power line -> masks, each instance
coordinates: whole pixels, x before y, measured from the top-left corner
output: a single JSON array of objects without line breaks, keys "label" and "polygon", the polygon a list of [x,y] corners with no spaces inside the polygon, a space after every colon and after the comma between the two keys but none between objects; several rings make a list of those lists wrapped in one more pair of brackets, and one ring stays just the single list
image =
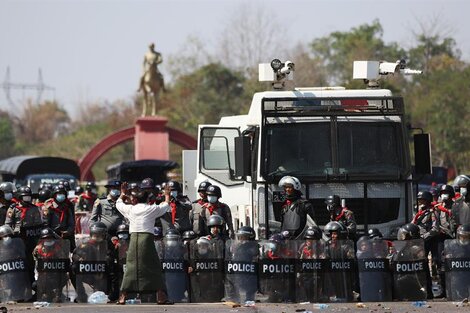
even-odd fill
[{"label": "power line", "polygon": [[10,69],[8,65],[6,72],[5,78],[1,86],[5,93],[6,98],[10,106],[15,107],[15,102],[12,97],[12,90],[23,90],[23,94],[25,90],[36,90],[36,103],[40,103],[41,98],[45,90],[46,91],[50,91],[53,93],[53,97],[55,100],[55,88],[47,85],[44,82],[41,68],[38,69],[38,78],[37,83],[33,84],[34,83],[15,83],[11,82],[10,77]]}]

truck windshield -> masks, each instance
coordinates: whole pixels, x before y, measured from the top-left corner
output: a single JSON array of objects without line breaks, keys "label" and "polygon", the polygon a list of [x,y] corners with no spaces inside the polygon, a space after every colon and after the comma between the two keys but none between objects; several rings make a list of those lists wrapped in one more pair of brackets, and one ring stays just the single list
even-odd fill
[{"label": "truck windshield", "polygon": [[396,176],[403,171],[403,149],[400,134],[400,124],[395,122],[353,122],[347,121],[323,122],[276,124],[269,124],[266,134],[266,150],[267,172],[268,176],[280,176],[288,174],[303,176],[348,175],[361,175],[374,176],[391,175]]}]

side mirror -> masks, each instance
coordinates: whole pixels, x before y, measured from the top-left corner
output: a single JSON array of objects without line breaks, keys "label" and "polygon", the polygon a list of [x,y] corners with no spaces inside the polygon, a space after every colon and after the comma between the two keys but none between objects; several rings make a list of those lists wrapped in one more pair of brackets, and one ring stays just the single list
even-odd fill
[{"label": "side mirror", "polygon": [[431,153],[431,143],[429,134],[414,134],[414,144],[415,166],[415,170],[416,174],[432,174]]},{"label": "side mirror", "polygon": [[251,176],[251,168],[250,164],[251,150],[250,137],[242,136],[238,136],[240,137],[235,137],[235,177],[242,177]]}]

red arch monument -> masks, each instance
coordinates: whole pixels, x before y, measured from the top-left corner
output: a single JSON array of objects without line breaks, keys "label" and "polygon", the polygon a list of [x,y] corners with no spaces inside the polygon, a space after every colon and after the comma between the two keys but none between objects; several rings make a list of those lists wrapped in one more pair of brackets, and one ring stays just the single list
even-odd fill
[{"label": "red arch monument", "polygon": [[169,140],[186,149],[196,149],[197,145],[197,140],[193,137],[181,131],[167,126],[168,121],[165,117],[153,116],[151,117],[142,117],[137,119],[135,126],[119,130],[105,137],[89,150],[78,162],[81,172],[81,181],[88,181],[94,180],[93,174],[91,170],[96,161],[112,148],[127,141],[135,139],[135,160],[154,159],[169,160]]}]

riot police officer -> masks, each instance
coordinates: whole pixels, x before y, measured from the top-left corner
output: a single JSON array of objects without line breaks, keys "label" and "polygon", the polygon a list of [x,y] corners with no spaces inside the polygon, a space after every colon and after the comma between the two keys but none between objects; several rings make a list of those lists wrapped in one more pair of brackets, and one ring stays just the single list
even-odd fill
[{"label": "riot police officer", "polygon": [[198,235],[205,232],[204,227],[203,220],[201,217],[203,209],[203,205],[207,204],[207,194],[206,192],[208,187],[212,185],[209,181],[205,181],[200,183],[198,187],[198,191],[200,198],[196,200],[192,203],[192,208],[190,212],[190,220],[192,227],[193,231]]},{"label": "riot police officer", "polygon": [[259,252],[258,244],[255,240],[256,235],[254,229],[248,226],[241,226],[236,234],[236,240],[227,241],[226,246],[226,254],[225,258],[226,264],[226,277],[225,281],[226,299],[239,303],[254,302],[258,284],[257,275],[257,268]]},{"label": "riot police officer", "polygon": [[469,260],[470,252],[470,224],[460,225],[457,230],[456,239],[454,240],[446,240],[444,253],[446,261],[446,271],[447,289],[446,291],[447,299],[453,301],[461,301],[470,297],[470,264]]},{"label": "riot police officer", "polygon": [[210,216],[208,220],[207,225],[209,229],[209,234],[208,238],[212,240],[220,240],[224,242],[228,239],[225,234],[224,232],[225,228],[225,223],[224,219],[220,216],[215,214]]},{"label": "riot police officer", "polygon": [[10,301],[27,300],[31,298],[31,283],[29,278],[25,252],[25,247],[23,241],[19,238],[13,238],[13,229],[8,225],[2,225],[0,228],[0,263],[7,266],[2,269],[0,275],[0,302],[4,303]]},{"label": "riot police officer", "polygon": [[13,184],[10,182],[2,182],[0,185],[0,226],[5,224],[6,216],[7,216],[7,212],[9,208],[15,200],[14,197],[15,188]]},{"label": "riot police officer", "polygon": [[[234,231],[232,218],[231,211],[227,204],[221,202],[218,200],[222,197],[222,193],[220,187],[215,185],[210,185],[206,191],[208,202],[203,205],[203,211],[201,212],[201,216],[204,224],[208,226],[208,222],[210,217],[215,214],[221,216],[225,222],[225,226],[222,230],[223,234],[230,238],[234,238]],[[208,234],[207,230],[204,234]]]},{"label": "riot police officer", "polygon": [[21,236],[25,244],[25,252],[30,281],[34,283],[34,263],[32,253],[37,244],[40,232],[43,226],[43,222],[39,208],[32,204],[32,192],[29,186],[21,186],[17,192],[18,202],[12,204],[8,211],[5,223],[12,227],[14,234]]},{"label": "riot police officer", "polygon": [[301,198],[302,195],[301,190],[301,183],[296,177],[290,176],[285,176],[280,179],[278,186],[283,188],[287,199],[282,203],[281,222],[281,231],[288,231],[292,238],[301,238],[304,231],[305,231],[307,224],[307,215],[314,219],[314,212],[311,203]]},{"label": "riot police officer", "polygon": [[91,226],[91,224],[98,221],[102,222],[107,226],[108,233],[111,237],[116,235],[117,227],[124,222],[124,218],[122,214],[116,209],[116,202],[120,195],[120,190],[121,182],[117,180],[110,180],[105,186],[108,192],[106,197],[99,198],[95,201],[89,222]]},{"label": "riot police officer", "polygon": [[166,184],[170,187],[170,202],[171,212],[170,210],[171,217],[171,221],[174,227],[181,233],[188,230],[192,229],[191,224],[189,218],[189,213],[191,209],[191,204],[188,198],[182,195],[182,189],[180,183],[176,181],[170,181]]},{"label": "riot police officer", "polygon": [[348,232],[345,226],[341,223],[337,221],[331,221],[325,226],[324,231],[326,235],[329,239],[326,246],[327,255],[330,259],[329,270],[329,280],[327,281],[326,288],[328,296],[334,301],[353,301],[353,289],[357,291],[354,258],[354,244],[351,240],[347,240],[347,236]]},{"label": "riot police officer", "polygon": [[[470,224],[470,180],[466,180],[467,176],[465,176],[466,178],[459,180],[461,198],[455,202],[456,203],[452,209],[453,211],[453,215],[455,219],[456,227],[466,224]],[[466,184],[463,186],[463,182]]]},{"label": "riot police officer", "polygon": [[73,214],[73,205],[67,198],[67,192],[63,185],[57,185],[53,188],[52,197],[46,201],[43,207],[43,213],[45,225],[50,228],[60,237],[70,241],[70,246],[72,252],[75,247],[75,218]]},{"label": "riot police officer", "polygon": [[[76,282],[77,302],[87,302],[88,296],[92,293],[99,291],[107,292],[108,254],[108,246],[106,241],[107,235],[107,229],[105,224],[101,222],[96,222],[90,226],[90,239],[87,241],[80,244],[74,251],[72,257],[72,267],[76,276]],[[91,289],[87,289],[86,285],[90,286]]]},{"label": "riot police officer", "polygon": [[66,240],[61,239],[51,228],[45,228],[41,230],[40,241],[33,251],[33,255],[36,261],[36,269],[38,273],[37,286],[37,301],[58,302],[62,302],[65,298],[63,292],[67,292],[65,289],[68,279],[70,243]]},{"label": "riot police officer", "polygon": [[326,198],[325,203],[327,205],[327,209],[330,214],[330,221],[336,221],[342,223],[347,229],[348,233],[347,237],[353,240],[355,239],[356,231],[356,222],[354,217],[354,213],[346,207],[341,206],[341,198],[337,195],[331,195]]},{"label": "riot police officer", "polygon": [[418,211],[413,220],[413,224],[417,224],[420,229],[421,236],[424,240],[426,255],[430,252],[432,256],[432,261],[433,267],[435,267],[438,275],[442,293],[435,297],[440,297],[444,296],[445,288],[445,284],[444,269],[442,261],[442,255],[444,248],[444,240],[450,239],[452,235],[451,224],[451,219],[450,212],[440,205],[432,205],[432,194],[427,191],[420,191],[417,196],[418,204]]},{"label": "riot police officer", "polygon": [[401,227],[398,232],[397,237],[398,241],[394,242],[395,253],[392,257],[394,285],[393,291],[394,299],[402,301],[405,300],[425,300],[427,297],[432,298],[429,269],[427,263],[423,240],[420,237],[420,230],[418,226],[412,223],[408,223]]},{"label": "riot police officer", "polygon": [[80,195],[79,195],[77,203],[75,209],[75,211],[80,212],[91,212],[97,197],[97,187],[95,183],[90,181],[86,183],[85,188],[85,192]]}]

